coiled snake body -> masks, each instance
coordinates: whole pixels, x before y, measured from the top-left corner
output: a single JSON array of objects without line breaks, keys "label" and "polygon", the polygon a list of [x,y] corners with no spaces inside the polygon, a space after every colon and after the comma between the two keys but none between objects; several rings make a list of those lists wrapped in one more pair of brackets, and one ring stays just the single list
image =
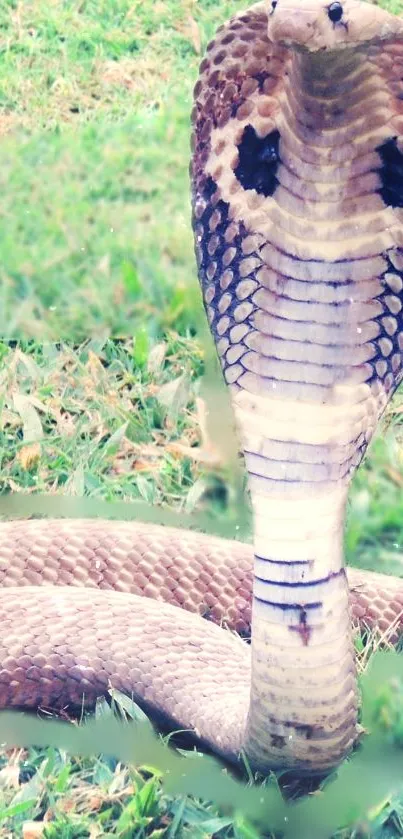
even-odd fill
[{"label": "coiled snake body", "polygon": [[[239,638],[190,612],[202,613],[239,630],[249,625],[253,559],[246,546],[183,531],[107,522],[11,522],[0,527],[0,555],[5,573],[0,598],[0,705],[22,707],[80,705],[83,693],[90,704],[111,682],[177,728],[189,728],[214,750],[235,762],[243,748],[253,768],[291,767],[310,772],[323,772],[343,758],[356,739],[357,696],[347,577],[343,566],[342,535],[348,486],[387,402],[403,376],[403,22],[387,12],[355,0],[327,4],[316,0],[276,0],[269,6],[259,4],[223,25],[209,46],[195,90],[192,172],[195,243],[204,301],[233,404],[245,458],[254,516],[252,652]],[[403,581],[349,570],[354,615],[397,636],[403,625]]]}]

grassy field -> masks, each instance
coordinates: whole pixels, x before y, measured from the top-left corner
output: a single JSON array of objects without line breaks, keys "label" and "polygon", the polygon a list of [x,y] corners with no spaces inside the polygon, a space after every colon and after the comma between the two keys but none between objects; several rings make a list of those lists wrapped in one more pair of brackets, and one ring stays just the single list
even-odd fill
[{"label": "grassy field", "polygon": [[[96,504],[104,515],[106,502],[125,514],[161,517],[164,507],[184,525],[207,520],[211,530],[249,539],[251,525],[242,467],[237,461],[229,408],[205,328],[194,264],[188,189],[189,120],[191,93],[202,51],[217,25],[242,4],[208,0],[177,0],[133,2],[126,0],[30,0],[0,2],[0,515],[9,515],[10,493],[18,493],[12,512],[24,515],[41,511],[41,495],[52,494],[56,512],[90,514]],[[250,820],[195,797],[166,795],[157,771],[143,770],[112,759],[69,758],[62,749],[5,749],[0,756],[0,837],[164,837],[257,839],[275,832],[259,833]],[[403,402],[399,394],[390,406],[363,467],[356,476],[350,499],[345,551],[351,564],[403,575]],[[340,817],[356,825],[336,833],[342,839],[364,836],[403,837],[403,788],[381,800],[375,792],[372,806]],[[144,506],[122,508],[128,502]]]},{"label": "grassy field", "polygon": [[2,3],[0,70],[2,80],[0,126],[2,137],[0,152],[0,235],[1,263],[0,332],[5,338],[24,337],[77,340],[93,335],[131,335],[141,323],[154,338],[160,329],[193,327],[195,323],[194,265],[189,223],[188,162],[191,95],[202,48],[217,25],[236,5],[228,3],[163,2],[114,0],[70,2],[36,0],[31,3]]}]

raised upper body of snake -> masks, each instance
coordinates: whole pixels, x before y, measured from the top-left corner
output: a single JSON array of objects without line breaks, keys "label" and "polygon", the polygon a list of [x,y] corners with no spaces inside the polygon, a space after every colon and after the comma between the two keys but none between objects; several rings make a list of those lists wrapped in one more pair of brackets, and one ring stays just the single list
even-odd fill
[{"label": "raised upper body of snake", "polygon": [[[224,24],[208,48],[195,89],[192,183],[196,250],[205,305],[231,396],[245,458],[254,517],[254,553],[251,651],[240,639],[185,610],[203,611],[240,629],[248,622],[252,559],[245,546],[191,533],[115,523],[35,522],[3,524],[0,529],[0,555],[6,588],[0,591],[0,703],[2,707],[81,704],[83,691],[89,702],[111,682],[178,728],[188,728],[213,749],[235,761],[243,748],[252,767],[263,772],[278,766],[320,773],[341,761],[356,739],[357,697],[348,585],[343,564],[342,536],[348,486],[388,400],[403,377],[403,22],[386,11],[356,0],[273,0],[271,5],[259,4]],[[397,634],[403,625],[403,581],[358,573],[353,604],[356,615]],[[91,588],[19,588],[26,583],[86,585]],[[183,609],[157,602],[159,598],[182,605]],[[155,600],[134,596],[136,590]]]}]

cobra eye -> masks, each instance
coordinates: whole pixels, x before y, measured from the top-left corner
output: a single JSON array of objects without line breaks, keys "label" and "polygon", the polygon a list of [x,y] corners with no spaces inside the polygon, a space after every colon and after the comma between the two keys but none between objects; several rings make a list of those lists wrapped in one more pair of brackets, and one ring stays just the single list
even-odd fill
[{"label": "cobra eye", "polygon": [[273,13],[277,5],[278,0],[272,0],[271,7],[272,12],[270,13]]},{"label": "cobra eye", "polygon": [[327,11],[329,19],[334,23],[339,23],[343,15],[343,5],[339,2],[333,2],[328,6]]}]

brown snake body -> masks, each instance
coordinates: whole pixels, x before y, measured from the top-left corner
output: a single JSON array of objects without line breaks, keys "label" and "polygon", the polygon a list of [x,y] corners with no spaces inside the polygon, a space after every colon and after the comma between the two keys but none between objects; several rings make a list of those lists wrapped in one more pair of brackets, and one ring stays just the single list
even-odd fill
[{"label": "brown snake body", "polygon": [[[192,184],[196,252],[206,310],[231,395],[245,458],[254,516],[254,564],[248,546],[182,531],[106,522],[12,522],[0,527],[0,556],[5,573],[0,598],[0,705],[23,707],[81,705],[83,693],[89,704],[112,683],[177,728],[189,728],[215,751],[236,762],[242,748],[255,770],[283,767],[322,772],[341,761],[356,739],[357,696],[348,584],[355,617],[397,638],[403,627],[403,581],[348,569],[348,582],[343,565],[342,536],[348,486],[387,402],[402,379],[403,347],[403,24],[394,16],[366,3],[276,0],[270,7],[260,4],[222,26],[207,51],[195,90]],[[200,618],[200,614],[242,631],[249,626],[252,588],[252,643],[249,649],[239,638]]]}]

